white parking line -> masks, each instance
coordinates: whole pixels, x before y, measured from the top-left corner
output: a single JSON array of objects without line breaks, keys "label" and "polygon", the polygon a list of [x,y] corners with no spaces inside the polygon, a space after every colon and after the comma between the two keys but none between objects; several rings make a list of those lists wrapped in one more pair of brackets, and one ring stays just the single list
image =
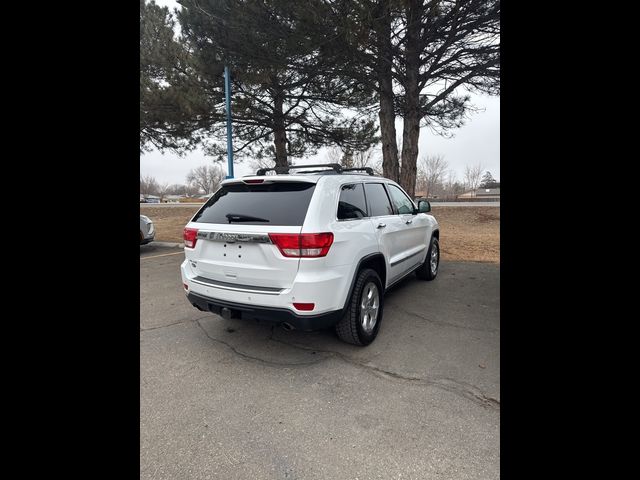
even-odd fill
[{"label": "white parking line", "polygon": [[142,259],[151,258],[156,258],[161,257],[175,255],[181,254],[185,253],[181,251],[181,252],[172,253],[149,256],[145,256],[139,258],[142,260]]}]

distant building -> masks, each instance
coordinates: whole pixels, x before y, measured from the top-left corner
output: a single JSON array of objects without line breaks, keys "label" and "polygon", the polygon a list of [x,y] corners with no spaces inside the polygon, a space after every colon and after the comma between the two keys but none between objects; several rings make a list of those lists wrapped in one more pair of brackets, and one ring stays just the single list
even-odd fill
[{"label": "distant building", "polygon": [[488,200],[500,199],[500,188],[499,187],[495,188],[481,188],[474,190],[469,191],[462,194],[458,196],[459,199],[476,198],[480,198]]},{"label": "distant building", "polygon": [[416,191],[414,195],[415,198],[438,198],[438,195],[429,194],[428,197],[426,191]]}]

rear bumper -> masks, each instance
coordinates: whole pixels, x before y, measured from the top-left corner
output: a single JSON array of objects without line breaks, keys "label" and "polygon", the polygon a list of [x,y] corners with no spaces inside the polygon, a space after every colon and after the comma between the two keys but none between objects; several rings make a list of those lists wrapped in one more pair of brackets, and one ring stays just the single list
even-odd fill
[{"label": "rear bumper", "polygon": [[331,327],[337,323],[342,316],[342,310],[335,311],[317,315],[297,315],[293,312],[287,309],[259,306],[230,302],[211,298],[191,292],[186,296],[192,305],[202,311],[208,311],[219,315],[223,315],[222,308],[229,309],[231,318],[239,318],[245,320],[255,320],[269,323],[278,324],[287,323],[297,329],[308,331]]},{"label": "rear bumper", "polygon": [[152,234],[147,234],[144,238],[140,243],[142,245],[144,245],[154,241],[155,236],[152,232]]},{"label": "rear bumper", "polygon": [[[185,248],[185,260],[181,265],[181,277],[184,284],[188,285],[187,291],[203,297],[229,303],[246,305],[261,308],[291,311],[294,315],[305,316],[321,315],[344,309],[352,275],[348,271],[348,266],[342,266],[308,272],[298,272],[293,280],[286,286],[275,282],[257,281],[252,275],[252,269],[235,269],[239,276],[231,282],[221,275],[201,276],[192,269],[189,249]],[[309,302],[315,304],[314,311],[300,312],[293,307],[293,302]]]}]

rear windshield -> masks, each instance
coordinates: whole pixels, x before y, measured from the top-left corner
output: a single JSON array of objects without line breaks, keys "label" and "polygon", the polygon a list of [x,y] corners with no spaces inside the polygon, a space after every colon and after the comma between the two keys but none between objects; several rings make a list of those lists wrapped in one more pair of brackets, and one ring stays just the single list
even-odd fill
[{"label": "rear windshield", "polygon": [[200,223],[260,225],[302,226],[315,187],[315,183],[293,182],[278,182],[266,184],[251,185],[241,184],[232,184],[221,187],[207,202],[196,215],[192,221]]}]

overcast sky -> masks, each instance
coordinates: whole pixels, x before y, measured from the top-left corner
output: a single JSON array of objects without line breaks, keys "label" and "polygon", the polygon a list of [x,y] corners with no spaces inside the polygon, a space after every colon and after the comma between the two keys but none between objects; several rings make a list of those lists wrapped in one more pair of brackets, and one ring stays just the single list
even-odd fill
[{"label": "overcast sky", "polygon": [[[471,115],[463,127],[450,131],[455,135],[451,138],[443,138],[432,133],[429,129],[423,128],[420,133],[419,158],[431,155],[443,155],[451,170],[455,171],[459,180],[463,180],[464,166],[481,163],[484,170],[490,171],[494,178],[500,179],[500,97],[472,96],[473,105],[485,110]],[[163,154],[157,151],[146,153],[140,156],[140,175],[151,175],[162,183],[185,183],[185,177],[191,169],[213,161],[212,157],[207,157],[200,149],[180,157],[171,153]],[[321,163],[326,160],[326,150],[322,148],[317,155],[302,159],[294,159],[295,164],[312,163]],[[249,169],[247,161],[243,163],[234,163],[234,173],[236,177],[256,173]],[[157,4],[173,7],[178,6],[174,0],[156,0]],[[398,135],[402,133],[402,124],[399,119],[396,123]],[[226,160],[221,165],[227,170]]]}]

